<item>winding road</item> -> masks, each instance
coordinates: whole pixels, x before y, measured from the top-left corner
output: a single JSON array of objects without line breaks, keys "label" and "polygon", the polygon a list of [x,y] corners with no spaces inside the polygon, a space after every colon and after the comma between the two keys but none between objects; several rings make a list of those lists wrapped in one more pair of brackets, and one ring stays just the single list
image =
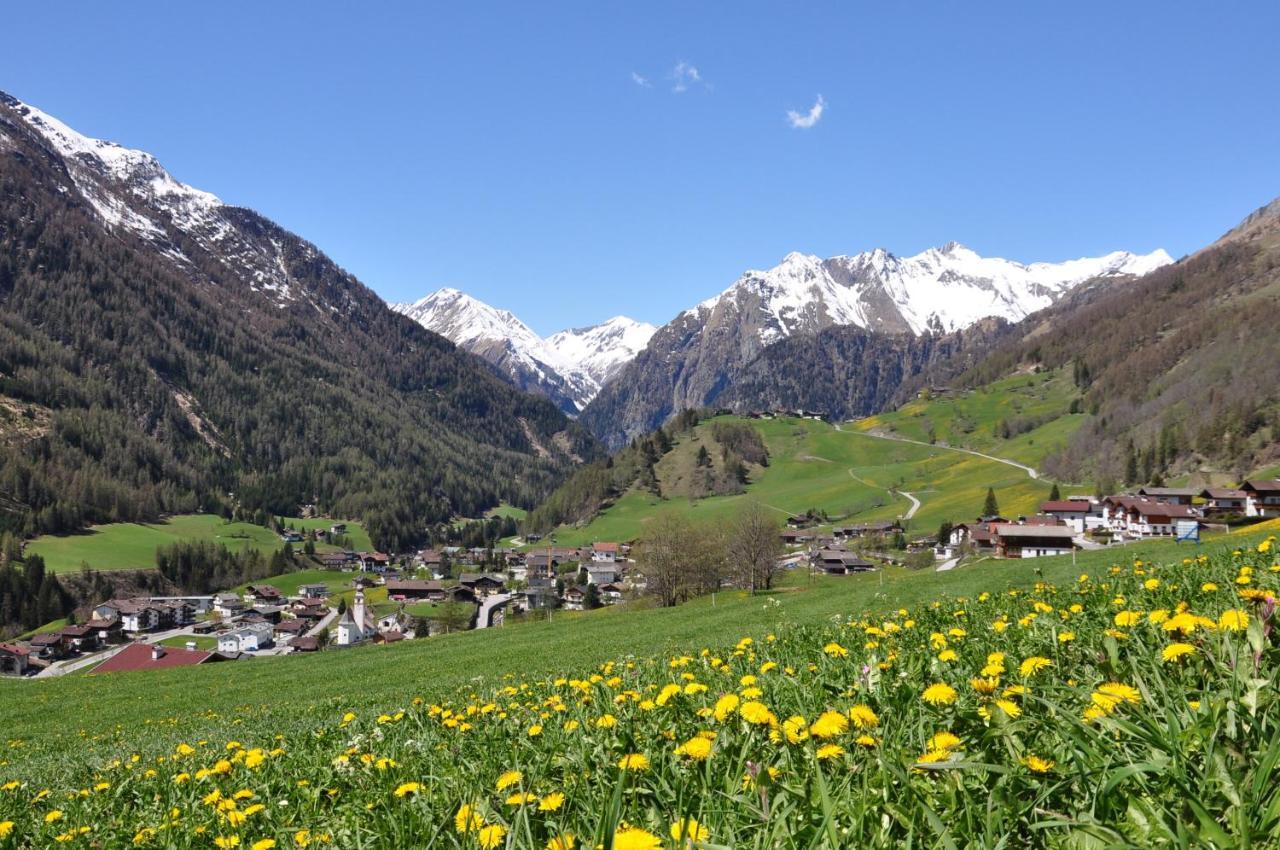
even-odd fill
[{"label": "winding road", "polygon": [[[951,446],[925,442],[898,436],[893,436],[873,431],[864,431],[865,435],[878,438],[967,454],[1017,468],[1025,472],[1033,479],[1039,479],[1039,473],[1035,468],[1009,459],[990,455],[972,450]],[[837,430],[841,430],[837,424]]]}]

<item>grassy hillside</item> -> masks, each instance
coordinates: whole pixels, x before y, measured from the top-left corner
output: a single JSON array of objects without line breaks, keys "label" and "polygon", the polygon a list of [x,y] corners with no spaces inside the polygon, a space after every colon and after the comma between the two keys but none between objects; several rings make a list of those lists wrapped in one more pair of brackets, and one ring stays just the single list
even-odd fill
[{"label": "grassy hillside", "polygon": [[[516,846],[542,846],[560,816],[583,836],[623,815],[655,832],[658,816],[695,815],[731,847],[847,846],[853,828],[861,846],[901,846],[903,831],[991,840],[1016,833],[1031,843],[1044,827],[1062,830],[1099,794],[1092,817],[1141,846],[1158,845],[1179,822],[1180,796],[1191,792],[1209,814],[1198,830],[1262,829],[1276,820],[1271,793],[1276,750],[1274,692],[1234,681],[1230,661],[1245,633],[1195,634],[1189,659],[1161,664],[1160,647],[1179,639],[1146,624],[1146,612],[1190,597],[1195,611],[1215,617],[1235,604],[1239,563],[1259,564],[1250,586],[1275,589],[1268,558],[1252,553],[1273,524],[1204,551],[1165,542],[1032,562],[990,562],[953,572],[827,579],[760,598],[727,593],[671,610],[615,611],[407,644],[161,672],[0,684],[0,725],[10,731],[0,779],[19,783],[0,805],[31,847],[83,822],[126,841],[172,805],[213,833],[172,832],[172,846],[209,846],[209,835],[242,834],[244,846],[270,836],[284,843],[298,828],[329,831],[339,846],[473,846],[448,829],[460,803],[477,801],[482,818],[512,831]],[[808,718],[776,744],[732,710],[721,721],[692,714],[727,691],[751,687],[746,674],[759,675],[760,699],[776,710],[776,724],[793,713]],[[499,772],[520,769],[536,793],[566,792],[565,812],[549,815],[518,807],[487,801]],[[763,839],[741,791],[746,760],[780,767],[769,783],[778,830]],[[224,794],[246,786],[265,801],[291,800],[240,825],[198,802],[216,787]],[[1008,653],[1008,682],[1032,687],[1026,694],[1008,691],[1015,715],[967,684],[996,650]],[[870,726],[869,756],[860,756],[852,725],[810,726],[824,710],[844,710],[868,702],[884,723]],[[1091,689],[1111,679],[1137,686],[1136,705],[1109,704],[1098,727],[1079,721]],[[664,681],[686,686],[669,657],[710,687],[705,696],[685,689],[649,720],[642,699],[655,700]],[[652,793],[621,793],[615,762],[626,752],[644,752],[653,764],[633,781]],[[671,748],[709,726],[718,730],[708,765],[670,755]],[[878,643],[901,650],[901,675],[862,678],[862,657],[879,658]],[[1119,591],[1143,619],[1120,639],[1106,636]],[[929,706],[918,697],[929,682],[951,682],[964,691],[956,705]],[[840,625],[864,613],[896,620],[901,638]],[[614,658],[629,658],[580,688],[536,684],[543,675],[583,680]],[[1146,804],[1138,814],[1106,804],[1106,789]],[[476,712],[459,715],[477,734],[462,733],[433,703]],[[1019,663],[1032,654],[1050,659],[1043,675],[1018,674]],[[1244,698],[1256,707],[1243,727],[1224,722]],[[152,759],[184,743],[197,750],[175,764]],[[1229,779],[1246,811],[1233,811],[1217,791]],[[1218,764],[1198,754],[1220,747],[1242,754]],[[927,740],[940,729],[953,731],[960,740],[942,747]],[[42,819],[55,805],[67,820],[50,831]],[[128,764],[133,753],[161,774],[155,779]],[[31,813],[29,799],[45,786],[55,794]],[[213,770],[186,787],[173,773]],[[429,781],[432,793],[418,797],[401,785]],[[60,793],[105,782],[82,800]],[[933,631],[944,634],[951,661],[928,638]],[[927,751],[939,767],[909,770]],[[595,719],[603,712],[619,718],[616,731]],[[581,718],[581,731],[571,735],[562,722]],[[990,628],[997,619],[1010,623],[1007,633]],[[1274,648],[1262,669],[1272,676]],[[1223,782],[1201,779],[1211,767]],[[602,781],[582,782],[585,768]],[[675,733],[665,741],[652,724]]]},{"label": "grassy hillside", "polygon": [[[268,529],[248,523],[230,522],[211,514],[177,515],[163,522],[147,524],[117,523],[94,526],[81,533],[62,535],[43,535],[28,542],[27,551],[44,557],[48,570],[59,572],[78,570],[84,562],[95,570],[148,569],[155,567],[155,550],[182,540],[212,540],[236,551],[251,548],[267,553],[277,550],[282,546],[279,537]],[[358,550],[372,549],[367,533],[360,524],[348,521],[347,537]],[[300,529],[328,528],[334,521],[326,519],[293,519],[283,521]]]},{"label": "grassy hillside", "polygon": [[1067,370],[1057,370],[1011,376],[972,390],[959,390],[914,400],[891,412],[859,420],[856,427],[860,430],[882,432],[917,440],[967,448],[1039,467],[1044,458],[1061,450],[1087,417],[1071,411],[1072,402],[1080,396]]},{"label": "grassy hillside", "polygon": [[676,489],[687,474],[689,459],[713,422],[740,420],[759,430],[769,450],[769,465],[752,468],[751,481],[744,494],[692,500],[678,497],[660,499],[643,488],[632,488],[586,526],[557,529],[556,542],[577,545],[595,540],[631,540],[642,536],[645,525],[663,513],[680,512],[699,522],[721,522],[733,516],[747,499],[757,499],[783,516],[816,507],[836,518],[858,521],[892,518],[905,514],[911,505],[907,498],[888,492],[892,489],[909,491],[923,503],[911,525],[915,530],[932,531],[945,520],[972,518],[980,511],[987,487],[994,487],[1006,513],[1031,513],[1049,492],[1050,484],[1029,479],[1025,472],[1003,464],[931,446],[921,446],[878,438],[851,426],[838,430],[823,422],[796,419],[752,420],[722,417],[700,425],[655,466],[664,494]]}]

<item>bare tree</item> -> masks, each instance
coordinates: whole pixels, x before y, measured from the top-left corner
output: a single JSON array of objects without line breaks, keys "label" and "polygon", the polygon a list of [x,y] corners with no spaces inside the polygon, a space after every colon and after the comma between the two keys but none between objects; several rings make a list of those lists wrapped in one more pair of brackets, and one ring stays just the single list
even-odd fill
[{"label": "bare tree", "polygon": [[688,555],[687,582],[693,595],[703,595],[717,591],[728,573],[727,537],[722,527],[715,524],[707,524],[691,529],[691,538],[686,550]]},{"label": "bare tree", "polygon": [[770,511],[756,500],[749,500],[728,533],[728,557],[741,585],[752,592],[770,589],[773,584],[783,546],[779,530],[780,524]]},{"label": "bare tree", "polygon": [[655,519],[646,530],[646,534],[637,547],[636,558],[641,571],[645,576],[649,592],[656,596],[663,607],[674,606],[689,596],[688,566],[690,558],[690,545],[694,537],[693,529],[685,518],[666,514]]}]

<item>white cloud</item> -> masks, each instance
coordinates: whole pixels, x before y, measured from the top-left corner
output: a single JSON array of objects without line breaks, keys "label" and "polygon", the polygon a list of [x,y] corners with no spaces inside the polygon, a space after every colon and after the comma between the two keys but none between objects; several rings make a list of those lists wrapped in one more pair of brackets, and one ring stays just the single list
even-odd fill
[{"label": "white cloud", "polygon": [[649,79],[634,71],[631,71],[631,80],[638,86],[647,88],[651,86]]},{"label": "white cloud", "polygon": [[823,97],[819,94],[815,103],[808,112],[803,114],[792,110],[787,111],[787,120],[792,128],[801,129],[810,129],[821,119],[826,107],[826,103]]},{"label": "white cloud", "polygon": [[668,76],[673,82],[672,92],[683,93],[693,86],[710,87],[703,79],[697,67],[685,61],[679,61]]}]

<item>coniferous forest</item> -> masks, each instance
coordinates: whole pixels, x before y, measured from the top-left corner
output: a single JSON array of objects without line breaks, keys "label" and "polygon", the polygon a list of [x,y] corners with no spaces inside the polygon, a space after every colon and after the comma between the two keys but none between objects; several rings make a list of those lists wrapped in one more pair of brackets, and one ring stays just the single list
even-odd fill
[{"label": "coniferous forest", "polygon": [[331,515],[362,519],[377,545],[395,549],[421,539],[429,525],[505,502],[528,507],[559,483],[576,459],[592,459],[597,452],[594,440],[546,400],[522,394],[502,382],[486,364],[387,308],[378,297],[309,244],[251,211],[225,206],[220,213],[238,245],[269,252],[290,284],[289,300],[254,285],[252,262],[208,249],[210,244],[164,222],[165,234],[148,238],[104,223],[81,195],[65,190],[76,181],[67,164],[0,99],[0,528],[23,534],[70,531],[95,522],[155,520],[165,514],[192,511],[292,514],[309,502]]}]

